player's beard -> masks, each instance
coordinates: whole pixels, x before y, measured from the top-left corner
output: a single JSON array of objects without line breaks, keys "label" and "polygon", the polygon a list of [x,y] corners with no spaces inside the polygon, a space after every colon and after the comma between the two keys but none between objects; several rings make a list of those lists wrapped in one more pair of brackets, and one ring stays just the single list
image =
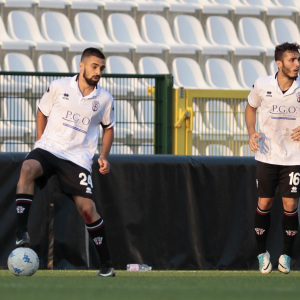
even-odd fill
[{"label": "player's beard", "polygon": [[291,71],[289,69],[285,67],[284,63],[282,61],[282,72],[288,79],[292,80],[296,80],[298,76],[299,75],[294,76],[290,76],[288,73]]},{"label": "player's beard", "polygon": [[[83,77],[90,86],[97,86],[98,82],[99,82],[100,78],[100,76],[94,76],[90,78],[89,79],[86,75],[86,71],[84,69],[83,76]],[[94,77],[98,77],[99,79],[96,81],[92,79]]]}]

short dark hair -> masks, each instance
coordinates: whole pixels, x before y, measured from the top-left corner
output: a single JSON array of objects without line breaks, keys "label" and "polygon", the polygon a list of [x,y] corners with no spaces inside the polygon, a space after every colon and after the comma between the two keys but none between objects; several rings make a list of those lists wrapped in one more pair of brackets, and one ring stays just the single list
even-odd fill
[{"label": "short dark hair", "polygon": [[84,58],[92,56],[95,56],[101,59],[105,59],[105,57],[101,50],[100,50],[96,48],[90,47],[91,48],[86,48],[82,53],[81,58],[81,62],[82,62]]},{"label": "short dark hair", "polygon": [[286,42],[276,46],[275,49],[275,61],[279,60],[282,61],[283,56],[284,52],[288,51],[295,52],[300,52],[300,45],[296,43],[290,43]]}]

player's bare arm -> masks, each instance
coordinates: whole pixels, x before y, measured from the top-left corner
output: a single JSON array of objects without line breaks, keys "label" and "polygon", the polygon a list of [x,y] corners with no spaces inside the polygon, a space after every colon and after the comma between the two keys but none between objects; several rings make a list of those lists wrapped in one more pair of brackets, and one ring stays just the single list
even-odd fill
[{"label": "player's bare arm", "polygon": [[37,135],[37,139],[38,141],[41,137],[45,129],[47,122],[47,118],[38,108],[36,119],[36,127]]},{"label": "player's bare arm", "polygon": [[255,128],[256,118],[256,108],[251,107],[249,104],[247,104],[245,112],[245,118],[247,126],[249,138],[249,146],[252,151],[257,152],[259,149],[259,145],[257,141],[257,139],[261,139],[261,135],[257,132]]},{"label": "player's bare arm", "polygon": [[104,129],[104,132],[102,144],[102,151],[98,160],[99,166],[99,172],[104,175],[109,173],[110,169],[110,165],[108,161],[108,159],[112,143],[113,143],[114,137],[114,132],[113,127],[111,128]]}]

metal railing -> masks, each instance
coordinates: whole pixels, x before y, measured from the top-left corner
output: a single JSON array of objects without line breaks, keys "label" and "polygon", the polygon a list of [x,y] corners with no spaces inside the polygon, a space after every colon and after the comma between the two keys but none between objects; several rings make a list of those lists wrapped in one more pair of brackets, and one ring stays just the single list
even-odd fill
[{"label": "metal railing", "polygon": [[[111,153],[116,154],[171,154],[171,137],[172,103],[172,75],[137,75],[105,74],[99,83],[115,97],[115,115],[116,119],[115,134],[115,141],[112,148]],[[1,103],[0,134],[1,152],[26,152],[32,149],[36,137],[35,126],[35,116],[39,101],[51,82],[58,78],[76,75],[68,73],[46,73],[0,72],[0,99]],[[99,144],[99,152],[101,147],[101,138]]]}]

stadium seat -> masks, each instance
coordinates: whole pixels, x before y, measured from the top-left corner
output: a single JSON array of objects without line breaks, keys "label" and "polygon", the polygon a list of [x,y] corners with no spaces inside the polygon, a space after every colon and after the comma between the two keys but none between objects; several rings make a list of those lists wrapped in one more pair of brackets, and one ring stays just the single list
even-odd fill
[{"label": "stadium seat", "polygon": [[105,7],[105,2],[101,0],[71,0],[71,9],[81,10],[85,10],[96,11],[100,9],[104,9]]},{"label": "stadium seat", "polygon": [[206,155],[209,156],[233,156],[233,152],[232,151],[228,146],[221,144],[208,144],[210,145],[206,146]]},{"label": "stadium seat", "polygon": [[199,48],[204,55],[227,55],[233,51],[232,47],[224,45],[214,45],[208,42],[203,30],[202,26],[200,22],[196,17],[188,15],[179,15],[174,18],[173,29],[175,39],[181,44],[187,45],[191,45],[196,48]]},{"label": "stadium seat", "polygon": [[169,12],[170,7],[169,3],[167,1],[163,1],[159,0],[158,1],[154,0],[136,0],[135,2],[137,5],[137,11],[141,12],[154,13],[166,13],[168,10]]},{"label": "stadium seat", "polygon": [[194,60],[190,58],[178,57],[173,60],[172,65],[172,72],[174,79],[174,86],[178,88],[179,87],[183,87],[186,89],[209,89],[211,88],[205,81],[199,64]]},{"label": "stadium seat", "polygon": [[154,145],[151,143],[143,143],[138,146],[138,154],[146,155],[150,155],[154,154],[155,150],[154,152]]},{"label": "stadium seat", "polygon": [[236,31],[232,22],[228,18],[221,16],[209,16],[206,22],[206,32],[208,40],[212,43],[218,45],[224,45],[231,46],[234,51],[234,54],[238,56],[262,56],[260,55],[266,52],[265,48],[254,46],[249,46],[242,44],[237,35]]},{"label": "stadium seat", "polygon": [[[147,96],[147,87],[144,81],[136,78],[129,78],[125,79],[119,78],[111,78],[107,80],[110,85],[110,89],[113,89],[113,94],[116,95],[116,94],[121,95],[125,95],[129,93],[133,93],[139,96]],[[106,61],[106,73],[109,74],[137,74],[137,73],[133,64],[127,57],[119,56],[109,56]]]},{"label": "stadium seat", "polygon": [[154,53],[161,54],[169,48],[164,45],[157,45],[145,42],[141,37],[136,23],[134,19],[130,15],[122,13],[113,13],[108,16],[107,25],[107,31],[110,38],[115,42],[128,43],[132,44],[136,46],[136,53]]},{"label": "stadium seat", "polygon": [[105,10],[112,11],[119,11],[130,12],[135,9],[137,9],[137,5],[138,6],[135,2],[136,1],[131,1],[113,0],[103,0],[103,1],[105,5]]},{"label": "stadium seat", "polygon": [[202,115],[202,113],[198,105],[193,102],[193,129],[192,133],[194,137],[196,137],[203,141],[212,140],[216,139],[216,134],[218,133],[212,125],[210,124],[207,126]]},{"label": "stadium seat", "polygon": [[[3,70],[11,72],[36,72],[35,68],[31,59],[27,55],[20,53],[14,53],[12,52],[5,55],[3,64],[4,66]],[[8,76],[14,86],[16,86],[16,89],[26,89],[30,90],[34,93],[43,93],[45,89],[44,85],[40,81],[37,77],[19,76],[11,77],[13,76]]]},{"label": "stadium seat", "polygon": [[28,50],[31,48],[35,48],[36,44],[36,43],[29,41],[25,41],[17,39],[14,39],[8,35],[7,31],[2,18],[0,16],[0,44],[2,49],[5,50],[19,50],[17,51],[24,50]]},{"label": "stadium seat", "polygon": [[265,67],[260,61],[253,59],[241,59],[238,63],[237,72],[239,81],[241,85],[247,89],[251,89],[253,85],[257,78],[262,76],[266,76],[268,75]]},{"label": "stadium seat", "polygon": [[240,19],[238,27],[238,32],[241,42],[251,47],[257,47],[265,49],[267,56],[274,56],[275,46],[271,40],[268,30],[264,22],[258,18],[250,17],[244,17]]},{"label": "stadium seat", "polygon": [[99,43],[91,42],[87,42],[79,41],[75,36],[69,20],[65,14],[58,12],[46,11],[48,12],[43,13],[41,17],[41,28],[43,36],[49,41],[66,42],[69,46],[69,52],[82,52],[85,48],[92,47],[101,48],[101,45]]},{"label": "stadium seat", "polygon": [[225,5],[219,4],[214,0],[182,0],[185,2],[191,4],[196,4],[200,6],[203,13],[209,15],[219,15],[219,14],[223,15],[227,15],[233,12],[234,10],[234,8],[233,7],[229,5]]},{"label": "stadium seat", "polygon": [[269,65],[269,72],[270,76],[272,74],[276,74],[278,72],[278,68],[275,60],[273,60]]},{"label": "stadium seat", "polygon": [[289,42],[291,43],[296,42],[300,43],[300,35],[298,27],[295,22],[289,19],[283,18],[274,18],[271,22],[270,28],[270,32],[271,38],[274,44],[278,45],[285,42]]},{"label": "stadium seat", "polygon": [[196,156],[200,156],[201,154],[199,150],[196,146],[192,145],[192,155]]},{"label": "stadium seat", "polygon": [[38,5],[39,1],[40,0],[25,0],[27,1],[19,0],[5,0],[5,7],[25,8],[31,8],[33,6]]},{"label": "stadium seat", "polygon": [[75,55],[74,57],[73,55],[72,62],[71,71],[74,73],[79,73],[80,71],[79,64],[81,59],[81,55]]},{"label": "stadium seat", "polygon": [[187,3],[183,1],[171,0],[165,0],[165,1],[169,6],[169,11],[172,12],[186,13],[195,14],[198,9],[199,11],[199,5],[192,3]]},{"label": "stadium seat", "polygon": [[11,11],[8,15],[7,21],[8,25],[8,34],[15,39],[26,41],[30,41],[31,43],[36,45],[36,50],[45,51],[56,51],[63,52],[64,48],[68,48],[68,44],[61,42],[56,42],[48,41],[42,37],[39,27],[35,18],[33,15],[25,11],[17,10],[19,11]]},{"label": "stadium seat", "polygon": [[140,100],[139,102],[138,100],[137,111],[137,119],[140,124],[145,127],[152,132],[152,135],[154,133],[155,119],[155,104],[154,100]]},{"label": "stadium seat", "polygon": [[62,73],[68,73],[70,72],[68,66],[66,62],[61,56],[53,54],[43,54],[39,56],[38,61],[38,72],[43,72]]},{"label": "stadium seat", "polygon": [[65,9],[67,5],[68,6],[71,6],[72,0],[38,0],[39,2],[38,6],[39,8],[54,9]]},{"label": "stadium seat", "polygon": [[138,66],[138,73],[141,74],[168,74],[170,73],[166,64],[165,61],[157,57],[145,56],[141,58],[140,58]]},{"label": "stadium seat", "polygon": [[24,142],[19,140],[15,140],[7,139],[9,140],[4,140],[3,144],[1,144],[0,149],[1,152],[17,152],[15,153],[25,152],[27,153],[31,151],[31,149],[29,145],[24,143]]},{"label": "stadium seat", "polygon": [[75,15],[74,22],[74,31],[76,36],[80,41],[87,42],[95,42],[101,44],[101,47],[104,53],[110,52],[115,53],[128,53],[136,48],[134,44],[123,42],[114,42],[108,37],[103,23],[99,16],[93,13],[82,12]]},{"label": "stadium seat", "polygon": [[27,99],[23,98],[11,97],[6,97],[3,101],[2,120],[8,120],[10,124],[11,124],[17,127],[24,128],[34,137],[36,136],[36,120],[31,106]]},{"label": "stadium seat", "polygon": [[291,7],[295,9],[295,8],[299,10],[300,10],[300,4],[298,0],[274,0],[274,3],[279,6]]},{"label": "stadium seat", "polygon": [[241,90],[246,89],[240,85],[238,81],[233,67],[227,60],[218,58],[211,58],[206,61],[205,66],[205,78],[207,83],[211,86],[216,89],[228,89]]},{"label": "stadium seat", "polygon": [[112,145],[110,152],[110,154],[133,154],[133,152],[131,148],[127,145],[123,143],[116,142],[115,141]]},{"label": "stadium seat", "polygon": [[176,42],[174,38],[169,24],[163,16],[154,14],[146,14],[142,16],[141,23],[141,34],[144,40],[149,43],[153,43],[157,45],[164,45],[164,47],[169,49],[169,54],[194,54],[199,51],[199,47],[190,45],[183,45]]},{"label": "stadium seat", "polygon": [[256,6],[264,7],[267,11],[267,15],[270,16],[291,16],[294,14],[299,14],[299,10],[293,7],[290,7],[286,6],[286,4],[280,6],[273,3],[272,0],[243,0],[247,3],[251,5]]},{"label": "stadium seat", "polygon": [[239,135],[243,133],[238,126],[234,114],[233,110],[230,105],[230,104],[222,100],[207,100],[205,104],[204,115],[204,120],[208,128],[213,128],[214,132],[219,135],[219,140],[225,140],[229,137],[237,139],[241,139]]},{"label": "stadium seat", "polygon": [[214,0],[216,3],[226,5],[231,5],[234,9],[234,14],[237,15],[252,15],[259,16],[267,10],[262,7],[251,5],[250,5],[239,0]]},{"label": "stadium seat", "polygon": [[123,125],[121,125],[121,126],[133,132],[133,138],[142,141],[146,142],[150,140],[152,141],[154,138],[153,130],[152,132],[148,127],[139,124],[133,108],[129,101],[125,100],[116,100],[115,103],[115,117],[117,121],[117,125],[118,127],[118,123]]}]

